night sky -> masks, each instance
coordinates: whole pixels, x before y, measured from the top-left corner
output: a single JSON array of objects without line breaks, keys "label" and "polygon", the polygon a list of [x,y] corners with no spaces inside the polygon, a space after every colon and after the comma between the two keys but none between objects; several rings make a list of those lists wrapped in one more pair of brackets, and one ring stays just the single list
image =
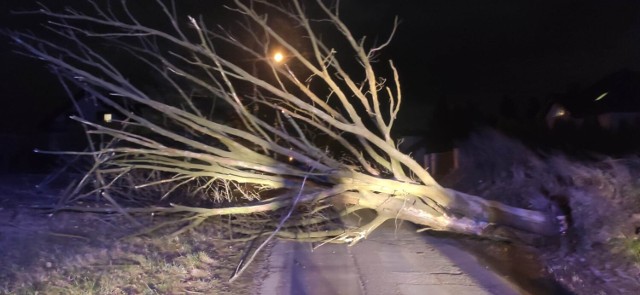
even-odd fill
[{"label": "night sky", "polygon": [[[573,1],[451,0],[444,1],[360,0],[342,0],[341,15],[356,33],[367,34],[371,40],[385,38],[396,15],[402,20],[395,40],[381,58],[393,58],[399,69],[409,109],[413,111],[439,100],[466,102],[492,108],[505,96],[523,100],[532,97],[543,99],[555,93],[563,93],[572,85],[587,86],[605,76],[621,69],[640,70],[640,1],[634,0],[600,1],[588,0]],[[3,104],[0,110],[0,132],[37,132],[41,120],[64,102],[62,93],[54,78],[48,74],[43,64],[12,53],[7,38],[2,37],[0,94]],[[32,7],[25,0],[4,0],[0,3],[2,27],[12,29],[37,28],[31,19],[21,16],[10,15],[8,10]],[[177,3],[187,9],[217,8],[219,1],[181,0]],[[419,118],[419,112],[404,111],[404,117]]]}]

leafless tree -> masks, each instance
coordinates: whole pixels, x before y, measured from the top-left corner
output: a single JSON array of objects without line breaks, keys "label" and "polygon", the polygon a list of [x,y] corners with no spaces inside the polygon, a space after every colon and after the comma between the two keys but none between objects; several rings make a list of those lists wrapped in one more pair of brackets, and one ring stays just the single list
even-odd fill
[{"label": "leafless tree", "polygon": [[[154,3],[160,14],[151,21],[141,19],[123,0],[122,5],[101,5],[89,0],[91,9],[84,12],[68,8],[60,12],[43,7],[37,12],[48,17],[49,37],[12,32],[13,39],[26,53],[45,61],[67,86],[69,81],[90,93],[106,105],[121,112],[126,118],[116,123],[101,124],[75,118],[86,125],[90,139],[97,135],[114,139],[90,151],[77,153],[92,156],[96,164],[81,183],[97,179],[98,186],[89,193],[101,193],[116,209],[128,215],[140,213],[180,213],[189,228],[215,216],[230,216],[231,231],[248,239],[264,236],[354,244],[367,236],[387,219],[406,220],[430,229],[484,236],[496,236],[496,228],[511,228],[535,234],[552,235],[559,233],[555,215],[513,207],[443,187],[415,160],[399,150],[391,132],[402,101],[399,74],[392,62],[374,62],[393,36],[397,23],[392,24],[389,40],[376,44],[353,34],[341,19],[338,6],[330,6],[321,1],[288,1],[276,4],[267,0],[234,1],[234,7],[226,7],[240,19],[233,27],[211,26],[202,18],[180,17],[174,6],[159,0]],[[165,195],[147,196],[158,203],[172,192],[187,192],[216,201],[216,206],[189,206],[174,204],[134,207],[118,201],[124,197],[139,200],[135,193],[152,186],[164,187]],[[373,209],[377,217],[358,227],[345,227],[333,222],[342,216],[362,209]],[[216,99],[232,113],[221,120],[199,108],[197,99]],[[139,69],[159,80],[155,93],[143,90],[146,81],[129,75]],[[276,20],[289,26],[287,35],[277,29]],[[125,104],[142,106],[146,111],[130,111]],[[134,179],[132,191],[123,179]],[[380,72],[390,73],[388,79],[381,77]]]}]

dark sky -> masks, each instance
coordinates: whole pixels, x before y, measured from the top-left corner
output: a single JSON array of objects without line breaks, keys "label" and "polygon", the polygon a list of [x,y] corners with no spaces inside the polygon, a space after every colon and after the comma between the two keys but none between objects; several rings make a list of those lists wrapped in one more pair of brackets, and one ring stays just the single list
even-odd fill
[{"label": "dark sky", "polygon": [[[342,0],[341,15],[356,32],[366,33],[372,39],[385,37],[396,14],[402,21],[395,40],[383,56],[394,59],[399,69],[405,97],[414,105],[427,104],[439,99],[471,101],[480,104],[492,105],[505,95],[516,98],[536,97],[541,98],[566,91],[570,84],[586,86],[607,75],[623,68],[640,71],[640,0],[599,1],[591,0],[572,1],[450,0]],[[0,109],[0,132],[16,131],[25,132],[36,130],[38,119],[60,104],[61,94],[55,81],[40,63],[10,53],[11,49],[4,37],[0,54],[0,97],[3,103]],[[1,13],[0,26],[18,29],[34,26],[29,20],[7,14],[10,9],[29,7],[29,0],[2,0],[0,4]],[[218,1],[178,0],[181,5],[205,7]]]},{"label": "dark sky", "polygon": [[403,22],[389,54],[399,64],[408,95],[433,94],[455,97],[478,98],[507,95],[514,96],[544,96],[554,92],[564,92],[569,84],[577,83],[586,85],[622,68],[640,69],[640,1],[491,1],[377,1],[379,7],[363,16],[362,23],[376,23],[376,11],[396,12]]}]

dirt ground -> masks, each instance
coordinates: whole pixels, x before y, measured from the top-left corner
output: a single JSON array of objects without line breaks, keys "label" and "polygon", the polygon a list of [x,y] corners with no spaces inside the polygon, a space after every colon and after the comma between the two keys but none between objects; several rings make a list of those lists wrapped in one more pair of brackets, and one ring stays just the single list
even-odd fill
[{"label": "dirt ground", "polygon": [[240,278],[232,283],[228,282],[241,256],[245,243],[223,241],[209,238],[216,235],[205,224],[196,230],[173,238],[159,237],[143,237],[121,238],[135,232],[136,227],[120,215],[113,215],[67,212],[50,214],[39,208],[48,207],[57,200],[56,191],[33,188],[43,176],[18,175],[0,177],[0,251],[2,258],[0,265],[0,294],[254,294],[258,291],[257,285],[266,274],[262,268],[264,256],[260,256]]},{"label": "dirt ground", "polygon": [[[564,154],[535,152],[514,141],[493,133],[474,136],[461,148],[460,168],[441,182],[446,186],[518,207],[544,211],[555,216],[565,215],[566,230],[558,237],[536,238],[522,242],[506,243],[467,237],[459,237],[470,251],[491,265],[496,270],[536,294],[636,294],[640,287],[640,159],[636,156],[575,158]],[[0,268],[0,294],[255,294],[266,274],[263,255],[234,283],[227,282],[241,257],[245,243],[214,240],[218,234],[205,224],[196,230],[173,238],[147,237],[119,238],[135,232],[136,227],[120,215],[61,212],[52,215],[41,209],[55,204],[60,190],[33,187],[44,176],[12,175],[0,177],[0,252],[4,256]]]},{"label": "dirt ground", "polygon": [[518,243],[504,243],[473,239],[463,239],[470,250],[493,265],[496,270],[522,284],[534,286],[542,284],[556,293],[575,294],[637,294],[640,289],[640,158],[634,155],[613,157],[600,155],[572,156],[557,152],[535,152],[516,141],[492,132],[486,132],[473,137],[461,147],[460,169],[443,182],[447,185],[463,191],[518,207],[544,211],[554,216],[565,215],[565,219],[559,221],[566,224],[567,228],[559,237],[537,238]]}]

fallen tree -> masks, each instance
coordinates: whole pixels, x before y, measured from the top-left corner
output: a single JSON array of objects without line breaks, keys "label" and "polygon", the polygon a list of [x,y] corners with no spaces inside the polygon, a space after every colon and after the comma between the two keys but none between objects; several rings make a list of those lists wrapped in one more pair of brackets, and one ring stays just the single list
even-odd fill
[{"label": "fallen tree", "polygon": [[[163,22],[141,20],[130,6],[102,6],[90,1],[90,9],[85,12],[68,8],[60,12],[43,7],[37,13],[49,18],[50,36],[44,37],[18,32],[10,34],[23,52],[45,61],[68,90],[70,83],[81,88],[103,104],[123,115],[124,119],[104,124],[73,117],[86,126],[92,150],[71,153],[90,156],[96,164],[69,195],[61,209],[122,213],[133,218],[137,213],[178,214],[185,230],[217,216],[228,217],[230,237],[252,239],[263,236],[312,241],[327,241],[353,244],[365,238],[387,219],[402,219],[435,230],[491,237],[497,236],[496,228],[510,228],[539,235],[557,235],[561,227],[553,214],[513,207],[442,187],[413,159],[399,150],[391,132],[402,101],[399,76],[393,62],[374,64],[375,57],[390,41],[377,45],[353,35],[339,17],[339,8],[327,6],[320,0],[304,4],[294,0],[278,6],[267,0],[235,1],[231,10],[241,21],[232,29],[212,28],[202,19],[181,17],[174,7],[158,0],[156,6]],[[376,218],[363,225],[348,228],[335,221],[345,215],[363,209],[375,210]],[[73,201],[97,193],[113,207],[91,209],[74,207]],[[209,200],[211,205],[163,204],[174,193]],[[286,36],[273,25],[275,20],[287,27],[299,36]],[[201,107],[203,100],[220,102],[217,110],[209,112]],[[155,79],[155,91],[144,89],[151,79],[141,78],[140,72]],[[162,194],[143,194],[145,188],[161,187]],[[389,72],[390,80],[377,75],[382,71]]]}]

